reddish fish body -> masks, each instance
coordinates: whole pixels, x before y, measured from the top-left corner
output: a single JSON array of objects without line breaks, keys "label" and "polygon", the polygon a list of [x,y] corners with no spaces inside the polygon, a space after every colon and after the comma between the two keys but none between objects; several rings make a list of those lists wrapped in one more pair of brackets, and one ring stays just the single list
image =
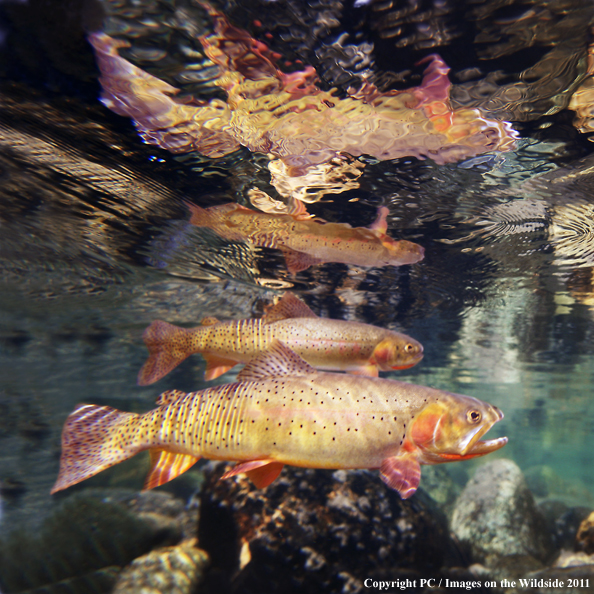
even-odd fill
[{"label": "reddish fish body", "polygon": [[207,361],[206,379],[214,379],[238,363],[246,363],[271,346],[278,339],[316,368],[337,371],[346,371],[358,374],[377,376],[378,370],[406,369],[418,363],[423,358],[423,348],[421,344],[407,335],[367,324],[347,321],[320,318],[303,302],[290,293],[285,293],[282,299],[267,311],[263,318],[220,322],[212,318],[205,319],[206,324],[200,327],[189,329],[180,328],[161,321],[156,321],[147,328],[143,336],[150,354],[138,377],[138,385],[148,385],[158,380],[191,354],[200,352]]},{"label": "reddish fish body", "polygon": [[250,241],[256,246],[280,249],[284,253],[289,271],[294,273],[319,263],[332,262],[361,266],[380,267],[390,265],[396,266],[417,263],[424,258],[424,250],[420,245],[404,240],[396,241],[384,233],[387,209],[380,212],[380,219],[375,228],[352,227],[343,223],[325,223],[289,214],[273,214],[254,211],[233,203],[203,209],[195,205],[189,205],[192,225],[207,227],[226,239],[233,241]]},{"label": "reddish fish body", "polygon": [[148,448],[151,452],[152,467],[145,487],[152,488],[187,470],[199,457],[240,462],[224,478],[246,472],[257,486],[266,486],[278,476],[284,464],[331,469],[378,468],[385,483],[407,497],[413,494],[419,484],[421,464],[432,464],[464,459],[486,454],[503,446],[507,438],[481,441],[481,437],[504,415],[495,407],[470,397],[391,380],[318,372],[281,343],[276,343],[270,350],[248,364],[238,376],[238,382],[187,394],[176,392],[165,393],[158,402],[159,407],[142,415],[117,411],[108,407],[84,405],[75,410],[66,422],[63,434],[60,473],[53,492],[66,488]]}]

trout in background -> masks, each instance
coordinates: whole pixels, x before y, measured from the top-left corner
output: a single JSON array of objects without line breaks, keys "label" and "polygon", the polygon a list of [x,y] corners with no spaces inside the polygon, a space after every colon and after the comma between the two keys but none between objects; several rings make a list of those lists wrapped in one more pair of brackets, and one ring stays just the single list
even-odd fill
[{"label": "trout in background", "polygon": [[304,210],[295,214],[272,214],[254,211],[233,202],[204,209],[196,205],[188,204],[191,214],[190,223],[196,226],[209,228],[222,237],[230,241],[251,241],[255,246],[279,249],[283,253],[289,273],[294,274],[313,265],[330,262],[370,267],[395,266],[418,263],[424,256],[424,249],[415,243],[404,240],[395,240],[386,234],[388,208],[380,207],[378,219],[368,228],[351,226],[345,223],[332,223],[311,219]]},{"label": "trout in background", "polygon": [[200,457],[238,462],[223,478],[245,472],[259,489],[275,480],[285,464],[310,468],[333,469],[378,468],[383,481],[404,498],[410,497],[420,484],[421,464],[435,464],[483,456],[507,444],[506,436],[482,442],[481,437],[504,415],[497,408],[474,398],[392,380],[319,372],[278,341],[269,350],[250,362],[238,375],[237,382],[186,394],[178,391],[165,392],[157,401],[158,408],[143,414],[123,412],[106,406],[80,405],[68,418],[63,430],[59,477],[51,493],[69,487],[145,450],[150,450],[151,468],[145,484],[146,490],[158,486],[187,471]]},{"label": "trout in background", "polygon": [[162,321],[155,321],[144,331],[143,338],[149,352],[149,357],[138,376],[138,385],[146,385],[156,382],[193,353],[201,353],[207,363],[205,379],[210,380],[216,378],[239,363],[246,363],[268,348],[277,338],[316,368],[337,371],[347,371],[355,374],[377,376],[378,370],[406,369],[418,363],[423,358],[423,348],[421,344],[407,335],[370,325],[356,322],[320,318],[302,301],[290,293],[286,293],[277,304],[269,308],[262,319],[249,319],[221,322],[214,318],[206,318],[200,327],[189,329],[181,328]]}]

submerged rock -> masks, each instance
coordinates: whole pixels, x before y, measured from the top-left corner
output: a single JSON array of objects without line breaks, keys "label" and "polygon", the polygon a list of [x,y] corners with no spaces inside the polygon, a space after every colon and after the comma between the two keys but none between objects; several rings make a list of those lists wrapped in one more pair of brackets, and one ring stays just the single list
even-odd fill
[{"label": "submerged rock", "polygon": [[[452,529],[461,543],[469,547],[474,560],[490,567],[504,567],[508,565],[522,569],[533,569],[552,555],[553,544],[543,516],[538,509],[519,467],[511,460],[499,459],[479,467],[474,476],[467,485],[457,501],[452,518]],[[513,556],[514,562],[509,564],[504,560]]]},{"label": "submerged rock", "polygon": [[204,570],[208,563],[208,555],[202,550],[197,547],[195,539],[184,541],[176,546],[155,550],[138,558],[122,571],[113,590],[113,594],[166,594],[192,594],[204,575]]},{"label": "submerged rock", "polygon": [[581,523],[587,517],[590,512],[590,508],[580,506],[574,507],[567,506],[564,502],[556,500],[544,500],[539,505],[539,509],[544,516],[547,523],[548,529],[552,537],[555,549],[573,549],[577,533]]},{"label": "submerged rock", "polygon": [[577,551],[582,551],[589,555],[594,554],[594,511],[589,516],[582,521],[580,525],[576,536],[575,547]]},{"label": "submerged rock", "polygon": [[[178,542],[182,534],[182,529],[164,515],[147,511],[156,507],[141,506],[142,512],[135,513],[134,508],[144,496],[120,491],[115,493],[112,501],[105,501],[97,497],[102,490],[96,490],[94,495],[78,494],[68,497],[54,513],[48,516],[37,533],[16,531],[0,541],[0,590],[5,594],[33,589],[40,592],[56,594],[63,592],[70,594],[110,593],[117,573],[130,562],[154,548]],[[130,500],[126,506],[126,497]]]},{"label": "submerged rock", "polygon": [[397,493],[386,488],[375,473],[364,471],[330,471],[285,467],[278,480],[265,489],[257,490],[243,474],[231,480],[218,481],[223,471],[220,465],[213,465],[206,475],[206,484],[202,495],[199,531],[200,544],[211,556],[213,568],[205,584],[205,592],[233,592],[265,594],[269,592],[293,593],[363,592],[365,578],[380,579],[417,578],[436,575],[452,548],[445,518],[429,497],[420,491],[409,500],[403,501]]}]

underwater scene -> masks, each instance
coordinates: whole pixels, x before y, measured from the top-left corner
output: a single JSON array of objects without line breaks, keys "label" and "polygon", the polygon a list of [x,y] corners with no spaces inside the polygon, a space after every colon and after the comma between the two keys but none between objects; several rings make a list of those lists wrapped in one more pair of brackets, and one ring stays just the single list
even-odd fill
[{"label": "underwater scene", "polygon": [[594,593],[594,17],[594,3],[573,0],[0,0],[0,594],[81,594],[504,593]]}]

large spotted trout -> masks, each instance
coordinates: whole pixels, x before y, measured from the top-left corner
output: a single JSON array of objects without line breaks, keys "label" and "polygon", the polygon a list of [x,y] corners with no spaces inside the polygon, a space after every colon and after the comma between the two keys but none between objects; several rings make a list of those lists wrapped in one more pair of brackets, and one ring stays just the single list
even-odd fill
[{"label": "large spotted trout", "polygon": [[201,457],[238,462],[223,478],[246,473],[258,488],[265,487],[275,480],[285,464],[320,469],[379,469],[382,480],[406,499],[414,493],[420,482],[420,464],[434,464],[482,456],[500,448],[507,442],[506,436],[483,442],[482,437],[504,415],[497,408],[474,398],[392,380],[317,371],[282,343],[278,343],[248,364],[238,375],[237,382],[190,393],[166,392],[157,401],[158,407],[144,414],[123,412],[106,406],[81,405],[68,417],[63,430],[59,477],[51,493],[65,489],[145,450],[150,450],[151,468],[145,484],[147,489],[161,485],[187,470]]},{"label": "large spotted trout", "polygon": [[284,255],[288,270],[293,274],[316,264],[331,262],[370,267],[396,266],[417,263],[424,258],[424,248],[407,240],[395,240],[386,234],[388,208],[381,207],[377,221],[369,228],[353,227],[344,223],[331,223],[310,218],[303,214],[273,214],[255,211],[234,203],[230,203],[205,209],[188,203],[191,214],[190,223],[196,226],[210,228],[223,238],[232,241],[251,241],[255,246],[279,249]]},{"label": "large spotted trout", "polygon": [[419,342],[404,334],[363,323],[320,318],[302,301],[290,293],[285,293],[280,301],[268,309],[262,318],[237,320],[221,322],[214,318],[205,318],[200,328],[184,329],[159,320],[152,323],[144,332],[143,339],[149,351],[149,357],[138,376],[138,385],[147,385],[157,381],[193,353],[201,353],[206,361],[205,379],[211,380],[226,372],[238,363],[246,363],[271,346],[278,339],[316,368],[334,371],[347,371],[355,374],[377,376],[379,370],[385,371],[410,368],[423,358],[423,347]]}]

